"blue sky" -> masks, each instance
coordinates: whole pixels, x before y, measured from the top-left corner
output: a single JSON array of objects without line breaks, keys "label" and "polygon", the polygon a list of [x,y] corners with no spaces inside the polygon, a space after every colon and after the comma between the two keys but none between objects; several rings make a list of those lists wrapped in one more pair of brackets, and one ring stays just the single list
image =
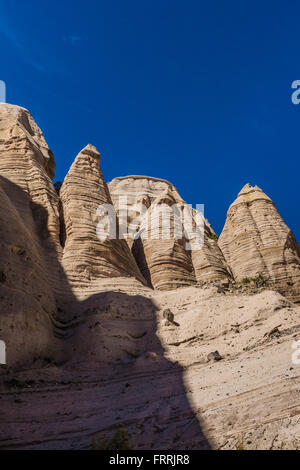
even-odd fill
[{"label": "blue sky", "polygon": [[222,229],[228,207],[245,183],[257,184],[274,200],[283,218],[300,241],[299,201],[299,141],[300,107],[291,103],[291,82],[300,78],[300,3],[295,1],[238,1],[116,0],[84,0],[55,2],[46,0],[0,0],[0,45],[1,57],[0,78],[7,84],[7,101],[28,108],[42,129],[56,159],[56,180],[62,180],[76,155],[88,143],[96,144],[102,155],[102,167],[106,180],[129,174],[143,174],[169,179],[177,188],[189,204],[204,203],[206,216],[219,234]]}]

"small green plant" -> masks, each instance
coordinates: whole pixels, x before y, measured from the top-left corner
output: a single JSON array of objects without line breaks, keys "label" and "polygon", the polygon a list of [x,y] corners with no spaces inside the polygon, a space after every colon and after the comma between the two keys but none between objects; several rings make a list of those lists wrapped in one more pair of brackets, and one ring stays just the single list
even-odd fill
[{"label": "small green plant", "polygon": [[96,438],[93,443],[93,450],[134,450],[130,442],[130,439],[127,430],[123,427],[118,428],[112,438],[110,440],[105,434],[101,437]]},{"label": "small green plant", "polygon": [[264,287],[268,285],[268,283],[261,273],[260,273],[255,277],[246,277],[241,280],[241,284],[243,285],[247,285],[251,284],[256,286],[257,287]]},{"label": "small green plant", "polygon": [[236,450],[246,450],[245,448],[244,437],[242,436],[240,436],[237,441],[236,444]]},{"label": "small green plant", "polygon": [[219,237],[218,236],[216,233],[212,232],[210,232],[208,236],[209,238],[216,241],[217,242]]},{"label": "small green plant", "polygon": [[106,435],[105,434],[102,438],[98,438],[93,441],[93,445],[92,448],[94,450],[109,450],[111,449],[110,444],[110,442]]}]

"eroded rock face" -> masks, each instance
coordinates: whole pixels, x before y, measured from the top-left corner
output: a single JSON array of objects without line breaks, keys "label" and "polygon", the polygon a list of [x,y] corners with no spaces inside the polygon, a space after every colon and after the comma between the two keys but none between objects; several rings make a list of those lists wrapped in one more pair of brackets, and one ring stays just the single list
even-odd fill
[{"label": "eroded rock face", "polygon": [[101,240],[97,234],[97,226],[101,219],[97,212],[100,206],[112,203],[108,189],[100,169],[100,154],[94,146],[88,145],[78,154],[67,175],[60,190],[65,226],[66,237],[62,264],[72,288],[79,290],[89,289],[93,286],[96,287],[98,279],[104,278],[127,277],[137,278],[141,282],[145,282],[127,245],[125,240],[111,239]]},{"label": "eroded rock face", "polygon": [[[182,219],[176,217],[171,209],[174,204],[182,211],[186,204],[174,186],[167,181],[149,177],[139,176],[129,176],[115,179],[109,183],[109,188],[113,201],[122,222],[124,200],[132,208],[127,215],[129,224],[140,214],[140,219],[136,227],[137,231],[142,233],[141,237],[135,240],[128,238],[128,243],[144,276],[155,289],[164,290],[173,289],[194,284],[198,281],[203,280],[221,279],[229,276],[223,256],[216,242],[212,237],[213,231],[207,221],[202,217],[204,228],[204,239],[201,249],[187,249],[189,239],[181,220],[184,220],[184,214]],[[162,234],[168,216],[170,221],[170,238],[165,238]],[[180,237],[174,236],[174,231],[179,229]],[[140,208],[148,209],[147,214]]]},{"label": "eroded rock face", "polygon": [[236,280],[255,277],[260,274],[267,280],[271,281],[278,290],[295,301],[300,301],[300,252],[299,247],[291,231],[286,225],[280,216],[274,204],[268,196],[257,186],[252,188],[248,183],[242,190],[233,204],[229,208],[225,225],[219,240],[219,245],[231,269]]},{"label": "eroded rock face", "polygon": [[57,260],[61,258],[62,252],[59,237],[60,230],[59,209],[59,199],[52,183],[55,167],[54,157],[45,140],[42,132],[37,125],[29,112],[25,109],[17,106],[6,104],[0,104],[0,175],[6,180],[5,189],[7,195],[19,214],[28,229],[36,233],[40,241],[42,254],[46,260],[51,283],[53,288],[59,290],[61,282],[57,267]]},{"label": "eroded rock face", "polygon": [[[244,449],[299,448],[299,376],[295,359],[299,359],[298,342],[300,308],[264,286],[258,289],[223,280],[229,273],[221,248],[237,279],[262,274],[294,300],[299,299],[299,247],[269,198],[258,188],[245,187],[231,208],[218,247],[211,226],[204,220],[204,244],[200,250],[186,250],[187,237],[160,240],[160,223],[149,238],[101,241],[95,230],[101,217],[97,212],[98,207],[112,202],[100,169],[100,155],[96,148],[89,145],[79,153],[64,182],[59,200],[51,181],[54,169],[53,157],[38,127],[26,109],[0,104],[0,339],[6,343],[9,373],[0,366],[1,419],[0,424],[0,448],[51,449],[90,449],[96,439],[112,438],[124,422],[134,449],[236,449],[242,437]],[[133,176],[114,180],[109,185],[115,205],[122,219],[122,208],[118,196],[127,196],[131,209],[129,221],[135,221],[143,203],[149,211],[150,224],[144,213],[136,225],[136,231],[147,234],[160,216],[156,206],[164,206],[166,215],[175,203],[180,207],[185,204],[174,186],[164,180]],[[132,249],[143,275],[162,293],[146,286],[128,246]]]},{"label": "eroded rock face", "polygon": [[27,228],[15,207],[6,194],[3,188],[3,182],[0,177],[0,244],[1,250],[0,273],[0,337],[6,344],[7,365],[17,367],[28,366],[34,361],[41,363],[45,360],[53,360],[60,358],[59,347],[54,337],[53,319],[56,314],[56,303],[49,279],[46,264],[40,253],[41,249],[37,237]]},{"label": "eroded rock face", "polygon": [[204,230],[204,241],[201,249],[191,251],[193,265],[197,282],[206,281],[219,280],[231,278],[231,272],[226,262],[222,252],[218,245],[214,236],[215,235],[209,224],[205,223]]},{"label": "eroded rock face", "polygon": [[27,110],[19,107],[0,103],[0,231],[1,257],[0,266],[2,281],[0,285],[1,306],[0,313],[0,323],[1,339],[5,341],[7,346],[7,363],[14,366],[27,365],[36,359],[54,359],[58,349],[55,345],[53,322],[57,311],[55,289],[59,282],[58,260],[61,254],[59,239],[59,201],[51,181],[55,166],[53,156],[46,143],[42,133]]},{"label": "eroded rock face", "polygon": [[[42,132],[27,109],[18,106],[2,103],[0,105],[0,114],[1,118],[0,125],[0,131],[1,151],[5,150],[11,154],[14,152],[14,163],[18,165],[23,171],[23,178],[19,180],[20,185],[30,167],[31,159],[34,159],[51,179],[54,177],[55,166],[54,157],[45,140]],[[0,171],[8,171],[13,168],[8,164],[5,169],[3,164]],[[24,158],[25,154],[27,158]]]}]

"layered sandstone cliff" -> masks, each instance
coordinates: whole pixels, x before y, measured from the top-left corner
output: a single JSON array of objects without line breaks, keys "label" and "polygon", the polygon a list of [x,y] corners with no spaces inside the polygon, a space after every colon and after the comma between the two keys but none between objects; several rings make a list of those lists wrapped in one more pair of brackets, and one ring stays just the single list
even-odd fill
[{"label": "layered sandstone cliff", "polygon": [[[300,301],[299,270],[299,248],[291,232],[281,219],[272,201],[258,188],[245,187],[229,210],[227,220],[218,245],[214,232],[202,215],[193,211],[193,216],[203,222],[204,236],[201,246],[194,250],[199,234],[183,226],[180,210],[186,205],[172,183],[154,178],[133,176],[114,179],[107,187],[100,169],[100,153],[90,144],[79,153],[68,173],[58,196],[53,187],[54,158],[28,110],[0,103],[0,340],[5,341],[7,349],[7,369],[0,367],[0,449],[90,449],[95,441],[107,442],[124,423],[134,449],[164,449],[237,448],[242,441],[243,448],[300,449],[299,424],[300,409],[298,364],[299,354],[293,344],[299,336],[300,308],[273,290],[278,290],[293,300]],[[126,196],[131,209],[126,215],[134,233],[143,236],[126,239],[114,238],[102,239],[105,217],[99,208],[111,207],[112,198],[120,219],[116,224],[116,235],[127,231],[122,200]],[[241,286],[238,281],[259,275],[270,281],[269,286]],[[163,237],[165,219],[160,217],[162,206],[171,223],[171,239]],[[166,321],[165,309],[170,309],[174,318]],[[175,203],[180,213],[170,211]],[[155,288],[146,287],[144,278]]]},{"label": "layered sandstone cliff", "polygon": [[[225,278],[229,276],[223,256],[213,236],[214,232],[201,214],[192,209],[190,214],[199,225],[198,230],[194,225],[190,227],[188,223],[184,223],[187,219],[189,209],[174,186],[167,181],[156,178],[140,176],[130,176],[113,179],[109,184],[109,189],[116,208],[124,227],[131,224],[140,236],[135,239],[130,235],[127,240],[143,274],[155,289],[164,290],[192,285],[201,280],[209,280]],[[126,203],[131,208],[126,214]]]},{"label": "layered sandstone cliff", "polygon": [[[90,289],[92,285],[96,290],[98,280],[102,278],[127,277],[133,277],[144,283],[144,280],[125,241],[117,238],[117,221],[114,221],[114,214],[109,212],[113,207],[109,192],[100,168],[100,154],[94,146],[88,145],[79,153],[71,167],[62,185],[60,192],[65,230],[65,241],[62,265],[72,288],[78,290]],[[116,224],[115,228],[111,226],[110,231],[106,231],[102,220]],[[112,221],[108,218],[110,214]]]},{"label": "layered sandstone cliff", "polygon": [[252,187],[248,184],[243,188],[234,202],[229,208],[225,225],[219,240],[219,245],[231,269],[236,280],[240,281],[246,278],[254,278],[260,274],[276,288],[294,301],[300,301],[300,252],[299,247],[291,231],[286,225],[280,216],[275,205],[267,195],[257,186]]},{"label": "layered sandstone cliff", "polygon": [[10,184],[6,183],[6,193],[18,212],[28,230],[38,237],[38,241],[41,248],[40,255],[45,258],[51,286],[57,295],[62,291],[63,275],[59,262],[62,256],[62,250],[60,240],[60,228],[59,199],[52,183],[55,167],[54,157],[45,140],[42,132],[35,122],[30,113],[25,109],[17,106],[6,104],[0,104],[0,176],[6,179]]},{"label": "layered sandstone cliff", "polygon": [[58,261],[62,255],[59,240],[59,201],[51,181],[55,167],[54,158],[45,141],[42,133],[27,110],[16,106],[1,103],[0,108],[0,215],[1,273],[0,294],[1,298],[0,321],[1,339],[6,341],[9,363],[17,365],[29,363],[34,360],[57,357],[58,349],[54,337],[57,310],[55,291],[59,290],[61,269]]},{"label": "layered sandstone cliff", "polygon": [[[0,339],[5,342],[7,363],[16,367],[28,365],[35,361],[39,363],[50,358],[54,360],[58,358],[58,348],[54,336],[53,319],[56,314],[56,303],[49,279],[45,260],[41,254],[41,248],[33,232],[29,229],[11,200],[7,195],[6,190],[11,187],[11,183],[0,176],[0,247],[1,251],[0,268]],[[27,195],[20,190],[20,196],[26,200]],[[17,188],[13,188],[15,195]]]}]

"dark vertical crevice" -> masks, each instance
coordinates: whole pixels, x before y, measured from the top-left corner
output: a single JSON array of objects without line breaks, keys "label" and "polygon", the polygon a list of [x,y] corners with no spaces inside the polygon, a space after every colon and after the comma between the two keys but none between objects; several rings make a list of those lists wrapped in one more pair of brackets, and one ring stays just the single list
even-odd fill
[{"label": "dark vertical crevice", "polygon": [[66,237],[66,230],[64,216],[62,202],[60,198],[59,201],[59,218],[60,228],[59,235],[60,243],[63,249],[65,247]]},{"label": "dark vertical crevice", "polygon": [[143,243],[140,237],[134,240],[131,251],[134,257],[138,267],[140,271],[150,287],[153,289],[153,286],[151,280],[151,275],[145,255]]}]

